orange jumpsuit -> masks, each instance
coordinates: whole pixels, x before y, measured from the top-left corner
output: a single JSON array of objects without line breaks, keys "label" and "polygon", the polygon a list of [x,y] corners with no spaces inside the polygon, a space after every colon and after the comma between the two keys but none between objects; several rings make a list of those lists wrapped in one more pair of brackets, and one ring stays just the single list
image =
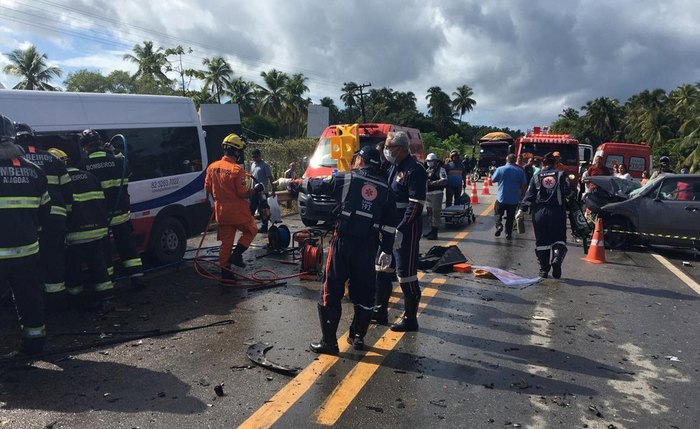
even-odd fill
[{"label": "orange jumpsuit", "polygon": [[249,247],[257,233],[257,227],[249,206],[248,199],[250,191],[246,183],[246,173],[242,166],[236,163],[233,158],[224,156],[221,160],[214,162],[207,168],[205,180],[205,190],[212,195],[215,203],[214,207],[216,219],[218,226],[217,239],[221,241],[219,256],[220,267],[229,269],[230,265],[229,260],[231,255],[236,232],[241,230],[242,234],[238,241],[239,245]]}]

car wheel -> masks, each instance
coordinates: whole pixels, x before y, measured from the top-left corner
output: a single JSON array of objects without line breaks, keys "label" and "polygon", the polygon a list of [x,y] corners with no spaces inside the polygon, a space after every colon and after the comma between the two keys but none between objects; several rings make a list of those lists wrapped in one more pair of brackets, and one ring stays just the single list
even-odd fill
[{"label": "car wheel", "polygon": [[168,217],[157,222],[152,234],[151,251],[158,264],[166,264],[180,261],[183,257],[186,250],[187,242],[187,237],[185,228],[178,218]]},{"label": "car wheel", "polygon": [[631,242],[631,235],[626,233],[613,232],[609,232],[609,230],[622,231],[630,231],[631,229],[628,222],[624,217],[615,216],[604,220],[604,227],[605,231],[604,236],[605,247],[612,249],[623,249],[629,246]]},{"label": "car wheel", "polygon": [[303,225],[310,227],[316,226],[318,224],[318,220],[307,219],[305,218],[301,218]]}]

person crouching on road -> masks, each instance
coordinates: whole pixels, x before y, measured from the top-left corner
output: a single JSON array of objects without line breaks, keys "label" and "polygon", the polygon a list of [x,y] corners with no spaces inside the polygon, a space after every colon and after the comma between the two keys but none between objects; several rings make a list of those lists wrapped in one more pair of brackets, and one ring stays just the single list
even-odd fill
[{"label": "person crouching on road", "polygon": [[392,325],[390,329],[401,332],[418,331],[417,314],[421,293],[417,275],[418,252],[422,229],[422,212],[425,204],[427,176],[424,168],[410,155],[408,136],[404,131],[388,133],[383,154],[392,165],[389,176],[388,183],[396,202],[395,216],[398,223],[392,263],[388,266],[378,265],[374,320],[378,324],[388,324],[387,307],[392,288],[393,279],[397,277],[404,296],[404,315],[400,323]]},{"label": "person crouching on road", "polygon": [[84,291],[82,268],[84,263],[87,267],[89,282],[94,287],[95,301],[101,310],[108,310],[112,308],[113,284],[108,273],[108,269],[103,253],[104,246],[103,241],[107,239],[108,229],[108,210],[106,200],[99,179],[93,174],[76,168],[77,163],[70,159],[61,149],[52,148],[47,151],[64,163],[69,165],[67,171],[70,177],[70,185],[72,196],[72,203],[68,208],[66,241],[67,245],[66,256],[66,288],[70,298],[76,306],[80,307],[87,302],[80,302]]},{"label": "person crouching on road", "polygon": [[[344,295],[346,280],[349,285],[349,296],[354,305],[354,315],[347,341],[357,350],[364,350],[364,337],[368,329],[372,315],[375,286],[375,256],[380,246],[382,263],[388,266],[391,262],[391,252],[395,232],[394,201],[393,196],[380,172],[380,154],[374,147],[366,146],[357,153],[353,170],[323,179],[319,178],[306,179],[302,187],[306,193],[334,196],[339,205],[339,214],[328,252],[318,309],[322,333],[321,341],[309,344],[312,352],[336,355],[339,351],[336,334],[341,314],[341,301]],[[283,187],[289,183],[289,179],[280,179],[276,182]]]},{"label": "person crouching on road", "polygon": [[566,231],[567,219],[565,203],[566,199],[573,191],[570,186],[565,172],[556,169],[556,158],[551,154],[546,154],[543,160],[544,168],[532,178],[522,203],[523,209],[531,208],[533,225],[536,241],[536,253],[539,264],[539,275],[547,279],[550,268],[552,269],[552,276],[557,279],[561,277],[561,266],[567,253],[566,238]]},{"label": "person crouching on road", "polygon": [[[264,187],[260,182],[251,189],[247,186],[245,169],[238,162],[243,159],[244,150],[246,146],[243,140],[235,133],[231,133],[224,138],[221,145],[224,153],[222,159],[212,163],[206,170],[205,183],[206,192],[213,197],[215,215],[218,227],[217,238],[221,243],[219,254],[219,264],[221,269],[222,287],[235,279],[231,271],[231,263],[243,269],[246,265],[243,260],[242,255],[249,247],[258,231],[254,218],[249,208],[248,198],[258,194],[263,191]],[[242,232],[234,250],[233,246],[237,230]]]},{"label": "person crouching on road", "polygon": [[443,195],[447,184],[447,175],[446,171],[441,165],[435,153],[430,153],[426,159],[426,173],[428,178],[427,187],[427,210],[431,228],[429,232],[422,236],[430,240],[438,240],[437,234],[441,221],[441,215]]},{"label": "person crouching on road", "polygon": [[515,164],[515,154],[509,154],[506,158],[506,164],[496,169],[492,177],[493,181],[498,184],[496,203],[495,207],[496,225],[495,237],[499,237],[503,230],[503,215],[507,214],[506,224],[505,225],[506,239],[512,239],[512,233],[516,209],[521,198],[528,184],[527,183],[524,170]]}]

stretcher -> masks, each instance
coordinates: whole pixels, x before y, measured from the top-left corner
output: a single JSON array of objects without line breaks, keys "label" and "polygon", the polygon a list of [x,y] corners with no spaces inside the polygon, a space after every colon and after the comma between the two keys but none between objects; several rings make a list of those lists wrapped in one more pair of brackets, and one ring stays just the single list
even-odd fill
[{"label": "stretcher", "polygon": [[467,226],[476,220],[471,203],[465,203],[444,208],[441,212],[441,215],[447,227],[457,227],[466,222]]}]

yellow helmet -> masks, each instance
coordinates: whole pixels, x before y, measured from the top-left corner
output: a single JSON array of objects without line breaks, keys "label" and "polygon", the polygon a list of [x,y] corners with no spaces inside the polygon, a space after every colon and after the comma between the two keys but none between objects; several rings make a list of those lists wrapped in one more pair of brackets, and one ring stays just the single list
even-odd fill
[{"label": "yellow helmet", "polygon": [[241,137],[234,133],[231,133],[224,138],[221,144],[223,149],[230,148],[239,149],[244,149],[246,146],[245,142],[241,138]]},{"label": "yellow helmet", "polygon": [[63,151],[59,149],[55,148],[50,148],[49,147],[48,152],[52,155],[65,163],[67,163],[67,162],[69,158],[67,154]]}]

